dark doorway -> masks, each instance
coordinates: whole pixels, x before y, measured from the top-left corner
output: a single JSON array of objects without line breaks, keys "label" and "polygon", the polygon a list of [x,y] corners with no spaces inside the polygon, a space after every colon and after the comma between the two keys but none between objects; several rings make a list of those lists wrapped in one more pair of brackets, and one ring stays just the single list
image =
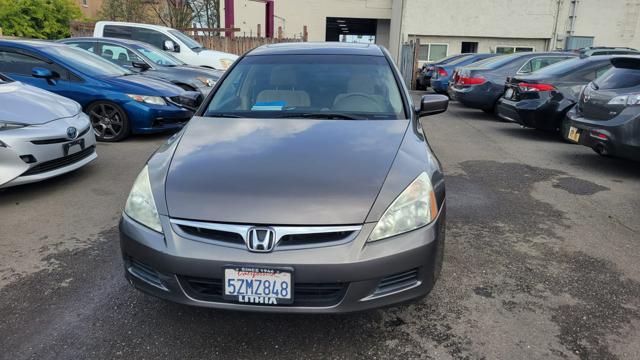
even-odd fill
[{"label": "dark doorway", "polygon": [[478,42],[462,42],[461,49],[461,53],[477,53],[478,47]]},{"label": "dark doorway", "polygon": [[377,19],[345,18],[326,17],[326,41],[341,41],[341,39],[351,39],[366,38],[366,39],[375,38],[377,27]]}]

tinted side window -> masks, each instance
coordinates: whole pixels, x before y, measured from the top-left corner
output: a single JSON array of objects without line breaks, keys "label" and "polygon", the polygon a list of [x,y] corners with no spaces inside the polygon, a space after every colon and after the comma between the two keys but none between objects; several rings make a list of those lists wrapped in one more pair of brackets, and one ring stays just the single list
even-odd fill
[{"label": "tinted side window", "polygon": [[65,44],[83,49],[93,53],[94,51],[94,43],[92,42],[86,42],[82,41],[84,42],[69,42],[65,43]]},{"label": "tinted side window", "polygon": [[68,80],[68,72],[63,68],[55,64],[51,64],[33,56],[30,56],[26,54],[9,51],[0,51],[0,72],[1,72],[26,76],[31,76],[33,67],[38,67],[48,69],[53,73],[56,78],[61,79]]},{"label": "tinted side window", "polygon": [[600,64],[591,65],[577,71],[570,73],[566,78],[571,81],[583,83],[587,83],[595,80],[598,76],[602,74],[607,71],[612,64],[608,64],[598,63]]},{"label": "tinted side window", "polygon": [[567,57],[537,57],[539,58],[534,58],[527,62],[521,69],[518,73],[529,73],[534,72],[550,65],[567,59]]},{"label": "tinted side window", "polygon": [[133,39],[147,43],[152,45],[160,49],[163,49],[163,45],[166,40],[171,40],[169,37],[160,32],[154,30],[142,28],[137,28],[133,35]]},{"label": "tinted side window", "polygon": [[618,68],[611,68],[600,77],[596,81],[600,89],[606,90],[611,89],[619,89],[640,86],[640,69]]},{"label": "tinted side window", "polygon": [[118,38],[131,39],[134,28],[126,26],[108,25],[104,26],[103,35],[105,37],[111,37]]},{"label": "tinted side window", "polygon": [[110,44],[100,43],[99,48],[99,54],[104,58],[109,61],[113,63],[121,66],[130,67],[132,62],[137,61],[141,61],[139,57],[136,54],[122,46],[114,44]]}]

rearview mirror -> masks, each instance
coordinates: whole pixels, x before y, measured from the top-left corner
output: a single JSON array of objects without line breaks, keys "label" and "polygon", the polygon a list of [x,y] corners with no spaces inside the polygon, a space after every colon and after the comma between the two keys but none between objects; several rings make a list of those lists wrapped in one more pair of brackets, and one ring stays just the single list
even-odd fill
[{"label": "rearview mirror", "polygon": [[449,101],[448,97],[444,95],[434,94],[422,95],[421,101],[420,108],[415,110],[420,118],[421,117],[429,115],[433,115],[445,112],[448,108]]},{"label": "rearview mirror", "polygon": [[179,48],[180,47],[171,40],[165,40],[163,44],[163,49],[167,51],[178,52],[180,51]]},{"label": "rearview mirror", "polygon": [[133,68],[140,69],[142,72],[151,68],[150,65],[145,62],[141,61],[133,61],[132,64]]}]

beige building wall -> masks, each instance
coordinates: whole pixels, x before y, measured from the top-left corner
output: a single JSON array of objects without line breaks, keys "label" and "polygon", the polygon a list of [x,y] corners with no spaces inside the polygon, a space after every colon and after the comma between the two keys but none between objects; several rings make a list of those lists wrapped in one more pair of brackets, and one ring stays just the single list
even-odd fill
[{"label": "beige building wall", "polygon": [[[326,17],[333,17],[391,19],[391,12],[392,0],[275,0],[275,16],[274,35],[277,35],[277,30],[280,25],[283,29],[283,36],[287,38],[301,38],[303,30],[303,26],[307,25],[309,41],[325,41]],[[237,35],[244,36],[255,35],[257,30],[257,24],[261,24],[261,33],[264,37],[265,21],[265,7],[263,3],[247,0],[236,0],[234,4],[235,16],[235,27],[242,29]],[[222,9],[222,24],[225,24],[224,15],[224,9]],[[225,2],[221,0],[222,8]]]},{"label": "beige building wall", "polygon": [[[575,20],[573,35],[578,36],[594,36],[594,46],[622,46],[640,49],[640,0],[579,0],[576,5]],[[563,0],[561,4],[558,28],[558,32],[562,40],[556,43],[556,47],[564,48],[564,39],[570,29],[571,0]]]}]

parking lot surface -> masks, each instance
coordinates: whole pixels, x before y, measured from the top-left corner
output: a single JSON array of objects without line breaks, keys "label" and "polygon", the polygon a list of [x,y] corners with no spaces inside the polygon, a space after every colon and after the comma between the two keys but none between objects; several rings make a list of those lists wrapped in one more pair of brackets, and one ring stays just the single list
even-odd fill
[{"label": "parking lot surface", "polygon": [[492,116],[452,103],[449,112],[423,119],[425,131],[447,174],[447,239],[443,275],[431,294],[419,302],[375,311],[338,316],[273,315],[232,312],[187,307],[162,301],[137,292],[124,279],[118,241],[117,222],[132,182],[147,158],[168,135],[134,137],[122,143],[98,144],[98,161],[74,173],[38,184],[0,190],[0,357],[10,359],[45,358],[337,358],[516,359],[640,359],[640,165],[627,161],[600,157],[587,148],[561,142],[557,136],[498,121]]}]

